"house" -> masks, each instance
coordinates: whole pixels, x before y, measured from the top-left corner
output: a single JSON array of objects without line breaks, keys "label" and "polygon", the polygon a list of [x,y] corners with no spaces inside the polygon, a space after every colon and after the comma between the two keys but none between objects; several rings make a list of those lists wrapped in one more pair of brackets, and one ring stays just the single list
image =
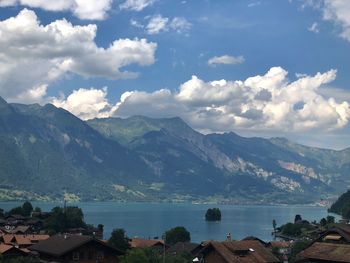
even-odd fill
[{"label": "house", "polygon": [[97,262],[102,263],[114,263],[118,262],[118,257],[124,254],[123,252],[110,246],[106,243],[90,236],[76,235],[69,235],[57,235],[49,238],[29,247],[28,250],[37,252],[42,260],[71,263],[69,262],[95,263]]},{"label": "house", "polygon": [[5,258],[14,257],[23,256],[27,256],[28,254],[28,252],[11,245],[7,245],[2,243],[0,245],[0,255]]},{"label": "house", "polygon": [[6,234],[0,237],[0,243],[8,245],[15,246],[19,248],[26,248],[30,246],[39,242],[40,241],[48,239],[50,237],[47,235],[18,235]]},{"label": "house", "polygon": [[203,247],[201,244],[194,243],[188,242],[177,242],[177,243],[167,249],[166,252],[167,253],[174,255],[178,255],[183,253],[187,253],[190,254],[195,257],[195,255],[196,257]]},{"label": "house", "polygon": [[193,259],[204,263],[268,263],[275,263],[280,262],[275,256],[258,241],[254,240],[247,240],[243,241],[233,241],[215,242],[217,241],[208,242],[201,251],[197,259]]},{"label": "house", "polygon": [[253,236],[248,236],[243,239],[241,240],[244,241],[248,241],[248,240],[252,241],[256,240],[254,241],[259,241],[262,245],[266,247],[268,244],[268,243],[262,240],[257,237]]},{"label": "house", "polygon": [[337,244],[322,242],[316,242],[298,254],[296,262],[299,263],[323,262],[325,263],[329,262],[330,263],[350,263],[350,245],[344,244]]},{"label": "house", "polygon": [[162,252],[167,248],[163,240],[157,239],[148,239],[136,238],[132,238],[129,242],[131,248],[151,248],[157,251]]},{"label": "house", "polygon": [[314,242],[326,242],[331,243],[346,244],[350,244],[350,225],[346,224],[336,224],[333,228],[326,231],[322,233],[321,234]]}]

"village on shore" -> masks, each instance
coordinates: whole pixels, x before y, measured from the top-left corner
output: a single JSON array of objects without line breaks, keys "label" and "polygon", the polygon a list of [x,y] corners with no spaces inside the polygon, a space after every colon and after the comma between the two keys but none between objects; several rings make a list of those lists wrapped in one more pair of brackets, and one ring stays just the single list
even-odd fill
[{"label": "village on shore", "polygon": [[[243,262],[260,263],[295,262],[299,263],[318,262],[350,262],[350,226],[347,220],[336,222],[334,217],[330,216],[323,218],[318,222],[309,222],[303,219],[301,215],[295,215],[295,221],[278,227],[274,219],[272,223],[273,241],[267,242],[253,236],[248,236],[241,240],[233,240],[229,232],[225,241],[217,241],[213,240],[196,243],[191,242],[190,233],[183,227],[176,227],[165,232],[161,239],[128,238],[124,229],[115,229],[107,240],[103,235],[103,225],[93,226],[85,223],[83,213],[80,208],[71,206],[55,207],[49,212],[43,212],[39,207],[33,208],[30,202],[24,202],[22,206],[16,207],[6,212],[0,209],[0,262],[18,263],[23,262],[35,263],[42,262],[78,262],[89,263],[93,262],[156,263],[160,262],[175,263],[197,262],[210,263],[239,263]],[[206,220],[213,221],[222,219],[219,209],[214,208],[207,211]]]}]

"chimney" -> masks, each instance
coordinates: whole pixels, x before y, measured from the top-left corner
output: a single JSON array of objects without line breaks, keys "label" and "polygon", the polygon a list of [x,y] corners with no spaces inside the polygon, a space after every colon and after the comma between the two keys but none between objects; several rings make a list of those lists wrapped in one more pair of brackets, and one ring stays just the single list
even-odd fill
[{"label": "chimney", "polygon": [[231,233],[228,233],[227,236],[227,241],[232,241]]}]

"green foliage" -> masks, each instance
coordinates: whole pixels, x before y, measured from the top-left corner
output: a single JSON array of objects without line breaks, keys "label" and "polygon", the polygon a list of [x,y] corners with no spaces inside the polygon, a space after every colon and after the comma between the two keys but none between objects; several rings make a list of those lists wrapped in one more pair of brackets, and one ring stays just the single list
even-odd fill
[{"label": "green foliage", "polygon": [[320,221],[320,225],[322,226],[326,226],[327,224],[327,220],[324,218],[323,217]]},{"label": "green foliage", "polygon": [[130,248],[129,239],[126,235],[125,230],[123,229],[114,229],[111,234],[111,236],[109,240],[108,239],[108,244],[122,251],[125,251],[129,249]]},{"label": "green foliage", "polygon": [[344,218],[349,219],[350,219],[350,190],[348,190],[348,191],[340,196],[337,201],[332,204],[329,210],[329,212],[332,212],[343,216]]},{"label": "green foliage", "polygon": [[32,204],[28,201],[24,202],[22,206],[23,212],[23,216],[25,216],[29,217],[31,214],[33,210],[33,208]]},{"label": "green foliage", "polygon": [[300,224],[287,223],[281,227],[282,231],[282,234],[295,237],[300,236],[302,232],[301,231],[301,230],[303,226]]},{"label": "green foliage", "polygon": [[310,244],[310,242],[309,241],[299,240],[301,241],[296,241],[294,242],[291,250],[290,261],[292,262],[296,261],[295,260],[296,255],[302,251],[303,250],[307,248]]},{"label": "green foliage", "polygon": [[302,219],[301,215],[297,214],[298,215],[295,215],[294,223],[299,222],[297,221],[302,221]]},{"label": "green foliage", "polygon": [[335,222],[335,217],[333,216],[327,216],[326,221],[327,219],[327,224],[334,224]]},{"label": "green foliage", "polygon": [[11,215],[17,214],[19,215],[23,215],[24,213],[23,208],[20,206],[18,207],[13,208],[6,214]]},{"label": "green foliage", "polygon": [[40,212],[38,213],[42,212],[41,208],[39,207],[35,207],[34,212]]},{"label": "green foliage", "polygon": [[221,219],[221,212],[219,208],[209,208],[206,213],[205,215],[205,219],[208,221],[220,221]]},{"label": "green foliage", "polygon": [[79,207],[69,206],[65,209],[60,207],[54,207],[51,211],[51,216],[44,221],[44,226],[48,231],[51,234],[60,233],[65,231],[68,229],[73,228],[86,227],[86,225],[84,221],[84,216],[82,211]]},{"label": "green foliage", "polygon": [[190,235],[190,234],[186,229],[186,228],[182,226],[178,226],[178,227],[173,228],[165,232],[165,240],[167,244],[172,245],[173,245],[178,242],[188,242],[191,240]]},{"label": "green foliage", "polygon": [[0,218],[4,218],[4,211],[1,207],[0,210]]},{"label": "green foliage", "polygon": [[[184,253],[177,255],[165,254],[160,254],[156,251],[151,248],[136,248],[138,249],[134,249],[128,250],[126,255],[121,259],[121,263],[163,263],[161,262],[170,263],[191,263],[192,261],[192,255],[188,253]],[[164,259],[164,255],[165,257],[165,262]]]}]

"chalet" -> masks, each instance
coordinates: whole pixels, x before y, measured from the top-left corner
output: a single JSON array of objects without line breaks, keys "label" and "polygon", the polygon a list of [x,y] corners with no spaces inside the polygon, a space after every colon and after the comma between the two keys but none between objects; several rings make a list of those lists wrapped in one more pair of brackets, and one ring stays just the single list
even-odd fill
[{"label": "chalet", "polygon": [[258,263],[276,263],[280,262],[275,256],[258,241],[252,240],[248,240],[244,241],[230,241],[218,242],[214,241],[207,243],[201,251],[198,257],[193,261],[197,261],[205,263]]},{"label": "chalet", "polygon": [[157,239],[148,239],[136,238],[132,238],[129,242],[131,248],[151,248],[157,251],[161,252],[167,247],[163,247],[166,246],[163,240]]},{"label": "chalet", "polygon": [[187,253],[190,254],[195,257],[195,255],[196,257],[201,250],[202,250],[203,246],[200,244],[188,242],[177,242],[177,243],[167,249],[166,252],[167,253],[174,255],[178,255],[183,253]]},{"label": "chalet", "polygon": [[6,234],[0,237],[0,243],[2,244],[14,246],[20,248],[26,248],[30,246],[39,242],[40,241],[48,239],[50,237],[47,235],[18,235]]},{"label": "chalet", "polygon": [[107,243],[90,236],[74,235],[56,235],[29,247],[28,250],[37,252],[42,260],[68,263],[72,262],[93,263],[99,262],[100,263],[112,263],[118,262],[118,256],[125,254],[119,250],[108,245]]},{"label": "chalet", "polygon": [[320,262],[327,263],[350,263],[350,245],[342,244],[335,244],[323,242],[315,242],[310,246],[297,255],[296,263],[311,263],[315,262],[322,263]]},{"label": "chalet", "polygon": [[326,242],[331,243],[346,244],[350,244],[350,225],[344,224],[336,224],[335,227],[324,232],[314,241],[317,242]]},{"label": "chalet", "polygon": [[28,252],[11,245],[7,245],[2,243],[0,245],[0,255],[4,258],[9,258],[21,256],[27,256],[28,254]]}]

